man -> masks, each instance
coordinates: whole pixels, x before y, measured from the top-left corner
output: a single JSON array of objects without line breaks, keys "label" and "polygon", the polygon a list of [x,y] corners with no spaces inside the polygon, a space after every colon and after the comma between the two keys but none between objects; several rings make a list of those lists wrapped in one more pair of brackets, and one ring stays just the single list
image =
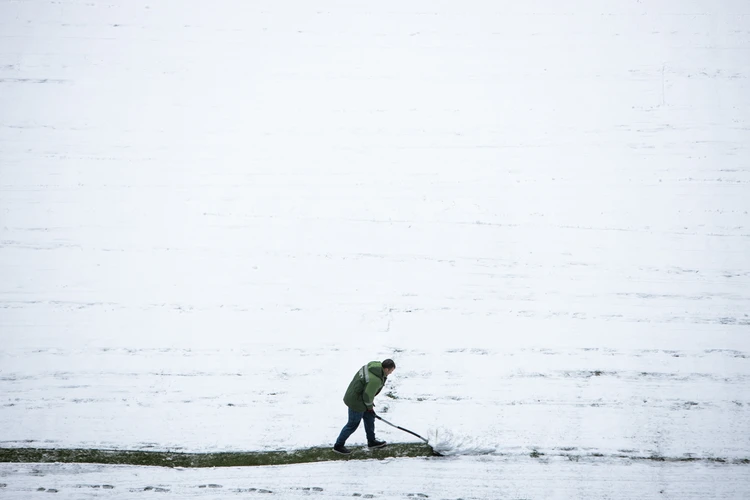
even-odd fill
[{"label": "man", "polygon": [[374,424],[375,416],[373,399],[380,393],[388,377],[396,368],[394,361],[389,358],[381,362],[372,361],[358,370],[348,387],[343,400],[348,408],[348,422],[343,428],[333,448],[338,453],[347,455],[352,452],[344,446],[346,441],[363,420],[369,448],[373,449],[385,447],[386,442],[375,439]]}]

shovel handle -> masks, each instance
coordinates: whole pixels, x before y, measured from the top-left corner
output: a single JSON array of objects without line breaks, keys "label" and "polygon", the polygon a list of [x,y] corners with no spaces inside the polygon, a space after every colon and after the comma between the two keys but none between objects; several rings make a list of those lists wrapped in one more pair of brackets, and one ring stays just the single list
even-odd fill
[{"label": "shovel handle", "polygon": [[428,440],[417,434],[409,430],[402,427],[396,425],[384,419],[378,415],[376,413],[375,418],[393,427],[413,435],[428,444]]}]

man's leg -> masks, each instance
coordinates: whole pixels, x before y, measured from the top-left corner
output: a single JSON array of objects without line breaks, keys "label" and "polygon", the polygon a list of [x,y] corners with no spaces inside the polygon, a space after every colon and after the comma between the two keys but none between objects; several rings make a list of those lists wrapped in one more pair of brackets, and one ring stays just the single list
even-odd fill
[{"label": "man's leg", "polygon": [[335,446],[343,446],[347,440],[351,435],[358,427],[363,417],[363,413],[354,411],[349,408],[348,411],[348,420],[347,424],[343,427],[339,436],[336,441]]},{"label": "man's leg", "polygon": [[372,412],[365,412],[363,416],[365,430],[368,444],[372,444],[376,441],[375,436],[375,414]]}]

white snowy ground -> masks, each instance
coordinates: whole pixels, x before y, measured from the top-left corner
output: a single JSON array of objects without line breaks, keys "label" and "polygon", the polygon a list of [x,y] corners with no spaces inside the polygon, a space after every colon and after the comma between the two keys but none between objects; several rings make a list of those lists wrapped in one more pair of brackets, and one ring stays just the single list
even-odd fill
[{"label": "white snowy ground", "polygon": [[[276,496],[350,497],[354,493],[385,498],[420,494],[444,498],[750,498],[750,465],[629,461],[616,456],[750,458],[750,4],[744,1],[384,1],[84,1],[0,0],[0,446],[208,450],[272,450],[329,445],[345,421],[342,394],[354,371],[366,361],[392,356],[399,366],[377,403],[389,420],[425,435],[453,436],[451,459],[406,459],[261,468],[181,471],[131,467],[0,464],[0,497],[46,497],[50,487],[66,498],[142,496],[145,487],[168,489],[175,497]],[[379,425],[380,438],[408,442],[410,435]],[[362,430],[350,442],[363,443]]]},{"label": "white snowy ground", "polygon": [[8,483],[2,498],[152,498],[241,498],[246,499],[311,498],[444,499],[630,499],[699,498],[714,499],[747,498],[747,477],[742,466],[679,464],[666,466],[649,463],[630,464],[623,462],[572,462],[566,459],[553,459],[542,462],[526,457],[508,459],[466,457],[459,459],[395,459],[380,461],[351,461],[275,467],[198,469],[171,469],[140,467],[63,464],[12,464],[0,466],[0,481]]}]

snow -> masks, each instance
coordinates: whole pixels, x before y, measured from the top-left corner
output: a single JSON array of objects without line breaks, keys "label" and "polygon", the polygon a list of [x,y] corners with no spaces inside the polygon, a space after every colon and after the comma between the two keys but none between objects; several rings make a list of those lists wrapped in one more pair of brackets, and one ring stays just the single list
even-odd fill
[{"label": "snow", "polygon": [[[668,466],[648,464],[574,462],[562,459],[540,462],[530,458],[486,460],[481,457],[467,457],[459,459],[405,459],[378,461],[353,461],[290,466],[250,468],[180,469],[69,464],[1,465],[0,481],[9,483],[4,498],[107,498],[123,499],[163,497],[172,498],[289,498],[411,498],[474,499],[497,498],[527,499],[612,498],[707,498],[718,499],[743,498],[747,490],[747,477],[742,467],[681,464]],[[52,497],[46,490],[58,490]]]},{"label": "snow", "polygon": [[428,440],[435,451],[443,456],[452,456],[457,455],[461,456],[476,455],[488,455],[493,454],[497,449],[487,446],[479,436],[458,435],[449,429],[439,428],[429,434],[432,440]]},{"label": "snow", "polygon": [[[27,499],[40,486],[78,499],[80,483],[116,486],[111,491],[89,488],[86,495],[139,496],[145,487],[163,487],[176,496],[260,495],[258,487],[292,498],[317,494],[302,487],[325,487],[325,498],[362,493],[386,498],[420,493],[442,498],[742,498],[750,489],[749,466],[710,462],[750,458],[750,310],[750,6],[741,1],[438,2],[238,1],[197,2],[4,0],[0,10],[0,447],[75,447],[204,451],[293,449],[331,444],[346,421],[343,393],[354,372],[367,361],[392,357],[398,365],[375,408],[390,421],[427,437],[448,459],[368,461],[235,470],[192,471],[86,465],[0,465],[0,495]],[[410,442],[414,437],[378,422],[378,438]],[[631,461],[649,456],[702,459],[691,463]],[[360,429],[349,443],[365,442]]]}]

